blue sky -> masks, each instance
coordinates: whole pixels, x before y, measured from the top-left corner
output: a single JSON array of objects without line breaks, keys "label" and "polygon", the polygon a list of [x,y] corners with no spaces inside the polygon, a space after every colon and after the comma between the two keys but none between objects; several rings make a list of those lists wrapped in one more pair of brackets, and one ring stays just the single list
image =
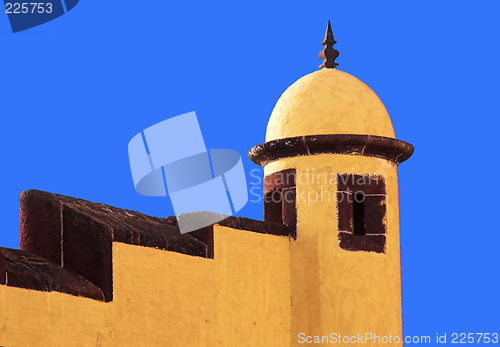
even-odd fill
[{"label": "blue sky", "polygon": [[[2,46],[1,120],[2,176],[0,247],[19,248],[19,193],[34,188],[100,202],[157,216],[173,215],[169,200],[139,196],[134,190],[127,157],[127,142],[139,131],[166,118],[195,110],[208,148],[230,148],[241,152],[247,173],[258,167],[245,156],[248,149],[264,140],[266,125],[275,102],[286,88],[298,78],[317,69],[327,20],[331,20],[339,54],[339,68],[363,80],[380,96],[391,116],[398,138],[414,144],[416,153],[399,167],[404,328],[405,335],[432,335],[439,333],[499,332],[499,240],[497,189],[497,139],[500,122],[499,83],[500,1],[429,1],[233,2],[219,3],[195,1],[187,2],[156,1],[126,2],[83,0],[68,14],[29,31],[11,34],[6,14],[0,17],[0,39]],[[262,206],[251,202],[237,215],[262,219]]]}]

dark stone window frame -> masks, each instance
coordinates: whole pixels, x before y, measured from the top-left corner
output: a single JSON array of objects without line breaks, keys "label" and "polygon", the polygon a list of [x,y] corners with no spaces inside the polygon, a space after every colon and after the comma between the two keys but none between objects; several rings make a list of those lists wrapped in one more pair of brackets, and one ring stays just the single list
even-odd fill
[{"label": "dark stone window frame", "polygon": [[[379,175],[359,174],[337,174],[337,195],[338,229],[339,247],[349,251],[369,251],[379,253],[385,253],[386,237],[386,191],[385,178]],[[357,193],[362,194],[364,198],[362,204],[357,204],[361,199],[354,197]],[[356,212],[363,207],[363,213]],[[357,223],[358,233],[355,233],[355,227]],[[361,220],[355,220],[355,218],[361,218]],[[362,222],[362,228],[359,227]]]},{"label": "dark stone window frame", "polygon": [[272,173],[264,178],[264,221],[282,224],[295,228],[297,223],[296,190],[296,170],[293,168]]}]

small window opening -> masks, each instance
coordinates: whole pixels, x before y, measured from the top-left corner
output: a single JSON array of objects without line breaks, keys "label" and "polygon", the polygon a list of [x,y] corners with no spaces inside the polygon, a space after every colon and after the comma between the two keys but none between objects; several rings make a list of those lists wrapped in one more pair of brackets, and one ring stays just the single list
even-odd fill
[{"label": "small window opening", "polygon": [[281,191],[276,190],[270,192],[266,194],[264,201],[264,219],[265,221],[283,224],[282,209],[282,200]]},{"label": "small window opening", "polygon": [[353,196],[353,235],[365,235],[365,194],[361,191],[357,191]]}]

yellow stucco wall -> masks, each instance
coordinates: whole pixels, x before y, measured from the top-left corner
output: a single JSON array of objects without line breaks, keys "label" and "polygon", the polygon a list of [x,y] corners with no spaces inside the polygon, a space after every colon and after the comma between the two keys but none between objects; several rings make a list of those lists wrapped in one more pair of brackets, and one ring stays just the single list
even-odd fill
[{"label": "yellow stucco wall", "polygon": [[94,346],[111,345],[112,327],[107,318],[107,313],[109,308],[107,304],[93,300],[54,292],[49,293],[5,286],[0,286],[0,346],[81,346],[85,345]]},{"label": "yellow stucco wall", "polygon": [[5,346],[174,346],[286,346],[290,344],[290,285],[289,238],[232,229],[216,225],[214,229],[215,259],[204,259],[161,250],[113,242],[113,268],[114,298],[112,302],[106,303],[54,292],[50,293],[0,286],[0,345]]},{"label": "yellow stucco wall", "polygon": [[[292,345],[300,345],[298,335],[302,333],[308,336],[326,336],[335,333],[344,336],[371,333],[381,336],[402,336],[399,221],[397,166],[383,159],[352,155],[324,154],[283,159],[265,166],[265,175],[291,168],[296,168],[297,180],[297,241],[290,244],[292,312],[291,323],[291,337]],[[351,252],[339,248],[338,236],[337,209],[335,195],[337,188],[334,181],[337,173],[375,174],[385,176],[387,199],[386,238],[386,254],[359,251]],[[334,182],[327,181],[325,177],[331,178]],[[331,196],[331,201],[327,201],[327,196]],[[318,198],[323,194],[323,200]]]}]

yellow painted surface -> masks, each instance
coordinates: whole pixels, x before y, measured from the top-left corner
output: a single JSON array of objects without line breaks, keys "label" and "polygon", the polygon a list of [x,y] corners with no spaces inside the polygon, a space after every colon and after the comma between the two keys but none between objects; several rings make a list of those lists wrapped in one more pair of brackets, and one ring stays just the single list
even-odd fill
[{"label": "yellow painted surface", "polygon": [[302,77],[288,88],[279,99],[271,115],[267,128],[266,141],[282,138],[307,135],[328,134],[352,134],[375,135],[395,138],[394,130],[389,116],[383,104],[375,93],[365,84],[355,77],[345,72],[335,69],[322,69]]},{"label": "yellow painted surface", "polygon": [[215,260],[204,259],[168,252],[122,244],[114,244],[115,284],[114,308],[116,323],[115,345],[210,346],[283,346],[288,344],[290,328],[289,245],[288,238],[261,234],[215,226]]},{"label": "yellow painted surface", "polygon": [[55,292],[50,293],[10,287],[0,286],[0,346],[20,346],[24,347],[39,346],[103,346],[112,344],[112,326],[108,320],[107,316],[109,305],[90,299],[72,296]]},{"label": "yellow painted surface", "polygon": [[118,243],[113,243],[113,263],[114,301],[106,303],[59,293],[50,293],[0,286],[0,346],[237,346],[287,346],[290,342],[290,310],[289,242],[288,238],[214,226],[215,259],[204,259],[161,250]]},{"label": "yellow painted surface", "polygon": [[[291,336],[292,346],[301,345],[298,338],[301,333],[307,336],[329,336],[333,333],[348,336],[370,333],[380,336],[402,336],[402,325],[398,193],[397,169],[395,165],[382,159],[351,155],[325,154],[284,159],[265,166],[265,175],[290,168],[296,168],[297,178],[297,241],[291,243],[290,248],[292,312],[291,321]],[[338,244],[338,231],[335,178],[337,173],[375,174],[385,176],[387,196],[386,240],[386,254],[380,254],[369,252],[352,252],[341,249]]]}]

